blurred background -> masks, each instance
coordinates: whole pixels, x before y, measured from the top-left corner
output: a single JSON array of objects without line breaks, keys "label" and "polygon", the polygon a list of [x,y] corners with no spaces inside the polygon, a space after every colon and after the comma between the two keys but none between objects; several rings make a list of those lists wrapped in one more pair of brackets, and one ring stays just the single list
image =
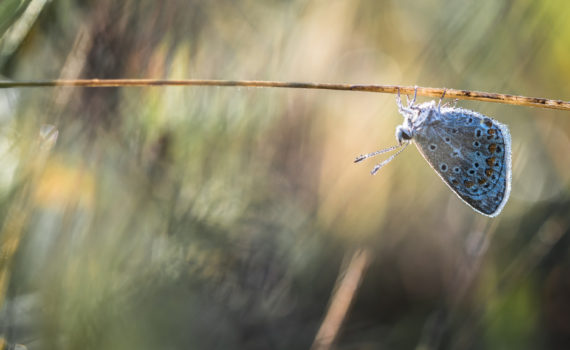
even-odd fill
[{"label": "blurred background", "polygon": [[[473,211],[450,191],[414,148],[409,148],[374,177],[368,173],[378,159],[352,164],[356,155],[395,145],[394,130],[402,121],[392,94],[281,89],[194,87],[146,87],[138,88],[58,88],[4,89],[0,91],[0,329],[5,345],[22,344],[29,349],[310,349],[352,254],[364,250],[370,256],[353,303],[335,340],[336,349],[570,349],[570,120],[568,112],[460,100],[459,105],[488,115],[510,126],[513,144],[513,182],[510,200],[498,218],[490,219]],[[230,79],[413,85],[477,90],[570,100],[570,3],[564,0],[541,1],[249,0],[3,0],[0,4],[0,72],[2,79],[25,80],[92,78]]]}]

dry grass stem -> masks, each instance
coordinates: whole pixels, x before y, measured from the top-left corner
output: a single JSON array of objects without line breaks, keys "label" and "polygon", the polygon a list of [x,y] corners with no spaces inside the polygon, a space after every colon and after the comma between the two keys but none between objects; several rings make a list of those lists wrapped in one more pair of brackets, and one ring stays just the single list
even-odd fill
[{"label": "dry grass stem", "polygon": [[[241,80],[237,81],[225,80],[168,80],[146,79],[78,79],[76,80],[15,81],[0,81],[0,88],[52,87],[114,87],[177,86],[225,86],[258,87],[293,88],[372,92],[393,94],[399,91],[403,94],[413,94],[416,87],[410,86],[384,85],[365,85],[321,83],[262,81],[249,81]],[[442,96],[445,90],[445,97],[454,99],[471,100],[553,109],[570,111],[570,101],[555,100],[543,98],[519,96],[514,95],[465,90],[422,87],[417,87],[417,95],[438,98]]]},{"label": "dry grass stem", "polygon": [[353,254],[348,265],[342,270],[330,303],[327,313],[315,338],[315,340],[311,348],[313,350],[325,350],[331,347],[337,337],[340,327],[346,316],[362,279],[364,272],[370,261],[370,254],[368,250],[364,249],[360,249]]}]

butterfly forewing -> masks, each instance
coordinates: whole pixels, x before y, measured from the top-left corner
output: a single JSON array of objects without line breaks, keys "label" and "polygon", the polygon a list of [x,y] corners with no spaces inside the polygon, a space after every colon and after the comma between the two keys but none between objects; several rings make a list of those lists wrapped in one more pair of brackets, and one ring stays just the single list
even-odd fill
[{"label": "butterfly forewing", "polygon": [[455,193],[462,199],[476,210],[486,215],[495,216],[500,212],[509,196],[511,163],[510,156],[510,137],[507,127],[492,119],[475,112],[458,108],[442,108],[440,113],[435,109],[428,116],[415,130],[413,138],[419,150],[428,162]]}]

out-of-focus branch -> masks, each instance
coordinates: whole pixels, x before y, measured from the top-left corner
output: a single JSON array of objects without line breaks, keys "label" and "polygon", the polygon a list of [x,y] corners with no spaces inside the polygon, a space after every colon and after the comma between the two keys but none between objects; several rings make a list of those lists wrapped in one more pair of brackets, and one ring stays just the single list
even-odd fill
[{"label": "out-of-focus branch", "polygon": [[[410,86],[384,85],[366,85],[319,83],[260,81],[251,81],[241,80],[237,81],[225,80],[201,80],[197,79],[185,80],[128,79],[80,79],[76,80],[55,80],[33,81],[0,81],[0,88],[50,87],[130,87],[137,86],[141,87],[150,86],[225,86],[258,87],[293,88],[372,92],[393,94],[399,91],[403,94],[413,94],[416,87]],[[417,87],[417,95],[432,97],[441,97],[445,90],[445,97],[466,100],[474,100],[507,104],[564,110],[570,111],[570,101],[555,100],[543,98],[519,96],[514,95],[465,90],[422,87]]]},{"label": "out-of-focus branch", "polygon": [[364,272],[370,261],[370,252],[365,249],[358,249],[352,256],[346,268],[341,271],[340,276],[338,280],[326,315],[316,336],[313,344],[311,350],[329,350],[337,337],[340,327],[346,316],[362,279]]}]

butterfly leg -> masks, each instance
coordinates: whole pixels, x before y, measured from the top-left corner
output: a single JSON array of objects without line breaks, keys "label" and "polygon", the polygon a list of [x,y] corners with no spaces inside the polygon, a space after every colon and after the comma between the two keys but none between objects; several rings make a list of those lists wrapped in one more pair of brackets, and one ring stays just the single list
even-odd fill
[{"label": "butterfly leg", "polygon": [[399,109],[400,113],[403,113],[403,107],[401,102],[400,89],[401,88],[397,88],[397,97],[396,97],[398,109]]},{"label": "butterfly leg", "polygon": [[443,107],[452,106],[454,109],[457,105],[458,101],[458,99],[455,99],[451,102],[445,103],[441,106]]},{"label": "butterfly leg", "polygon": [[407,97],[408,108],[413,108],[413,106],[415,102],[417,97],[417,92],[418,88],[416,85],[414,88],[414,95],[411,101],[409,99],[408,95],[406,95]]},{"label": "butterfly leg", "polygon": [[443,90],[443,93],[439,101],[438,106],[438,113],[441,113],[440,108],[441,110],[441,104],[443,99],[444,99],[446,92],[447,89],[445,87]]},{"label": "butterfly leg", "polygon": [[[398,109],[401,114],[406,118],[410,117],[413,112],[413,106],[410,106],[410,102],[408,97],[408,107],[404,107],[401,101],[400,88],[397,88],[397,97],[396,97]],[[416,88],[416,93],[414,94],[414,98],[412,101],[412,105],[415,101],[417,90],[417,86]]]}]

